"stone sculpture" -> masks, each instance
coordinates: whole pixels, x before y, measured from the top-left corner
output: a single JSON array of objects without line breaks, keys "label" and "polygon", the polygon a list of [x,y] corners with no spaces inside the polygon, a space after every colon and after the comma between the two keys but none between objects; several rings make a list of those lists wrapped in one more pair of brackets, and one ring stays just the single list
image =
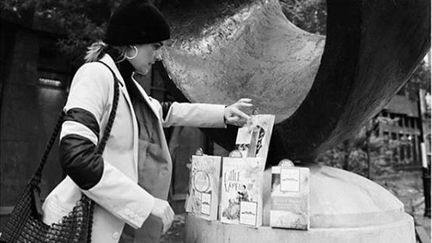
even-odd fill
[{"label": "stone sculpture", "polygon": [[[267,215],[270,202],[264,201],[263,227],[253,229],[238,225],[224,225],[217,221],[207,221],[191,216],[186,217],[186,242],[337,242],[415,243],[413,218],[404,212],[403,204],[394,196],[370,180],[342,170],[309,163],[318,153],[350,136],[384,106],[407,80],[430,47],[430,0],[327,0],[327,33],[325,37],[308,33],[296,27],[286,19],[277,0],[252,0],[230,9],[220,7],[200,5],[201,9],[185,13],[169,9],[164,12],[173,24],[173,42],[165,50],[163,63],[169,76],[186,98],[193,102],[229,103],[243,97],[251,97],[261,113],[276,114],[276,121],[268,155],[267,166],[275,165],[282,159],[300,160],[311,171],[310,212],[310,231],[300,231],[269,228]],[[234,145],[236,130],[207,130],[208,134],[230,151]],[[270,185],[262,197],[268,199]],[[269,184],[270,173],[267,169],[266,177]]]},{"label": "stone sculpture", "polygon": [[[231,10],[210,6],[182,14],[172,10],[165,13],[173,26],[173,43],[164,54],[164,65],[168,74],[187,99],[193,102],[231,103],[241,97],[251,97],[261,113],[276,114],[276,123],[268,160],[273,165],[283,158],[300,159],[310,159],[320,152],[351,135],[383,107],[407,80],[430,47],[430,0],[327,0],[327,32],[326,37],[308,33],[294,26],[283,14],[278,0],[253,0]],[[225,132],[208,130],[209,134],[228,149],[234,144],[235,130]]]}]

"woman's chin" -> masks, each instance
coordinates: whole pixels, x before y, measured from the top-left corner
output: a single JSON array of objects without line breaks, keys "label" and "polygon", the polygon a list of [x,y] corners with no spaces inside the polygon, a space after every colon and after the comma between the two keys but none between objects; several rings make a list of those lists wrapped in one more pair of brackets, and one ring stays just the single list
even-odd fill
[{"label": "woman's chin", "polygon": [[151,67],[146,68],[148,69],[144,69],[136,70],[135,73],[136,73],[143,76],[147,75],[149,72]]}]

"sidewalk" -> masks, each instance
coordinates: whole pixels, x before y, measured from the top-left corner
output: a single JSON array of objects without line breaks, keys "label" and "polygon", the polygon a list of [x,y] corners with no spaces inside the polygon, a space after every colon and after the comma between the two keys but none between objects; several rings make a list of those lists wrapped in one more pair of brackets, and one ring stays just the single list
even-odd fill
[{"label": "sidewalk", "polygon": [[405,212],[409,214],[414,218],[415,222],[415,227],[420,226],[424,228],[424,231],[427,235],[430,240],[431,236],[431,218],[424,217],[424,212],[425,206],[424,201],[422,176],[421,172],[413,172],[401,171],[401,172],[385,177],[379,179],[373,180],[388,190],[397,197],[401,200],[405,207]]},{"label": "sidewalk", "polygon": [[[428,243],[430,242],[431,236],[431,218],[425,217],[424,217],[422,213],[421,215],[416,215],[414,216],[415,222],[415,226],[417,227],[419,226],[423,228],[425,230],[422,232],[420,232],[418,229],[416,233],[421,236],[422,234],[422,233],[426,233],[426,237],[423,238],[429,238],[425,241],[430,241],[426,243]],[[416,241],[419,242],[421,241]],[[426,242],[421,242],[424,243]]]}]

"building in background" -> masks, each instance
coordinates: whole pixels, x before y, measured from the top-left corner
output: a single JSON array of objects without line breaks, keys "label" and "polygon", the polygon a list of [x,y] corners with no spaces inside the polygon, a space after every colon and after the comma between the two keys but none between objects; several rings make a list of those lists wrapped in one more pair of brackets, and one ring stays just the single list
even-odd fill
[{"label": "building in background", "polygon": [[422,164],[420,147],[421,139],[421,121],[419,115],[417,102],[410,100],[407,96],[401,95],[395,95],[392,99],[378,115],[379,118],[387,118],[392,120],[394,122],[384,123],[379,123],[377,130],[375,131],[377,135],[391,143],[398,143],[394,146],[393,153],[393,164],[391,165],[399,169],[421,169]]},{"label": "building in background", "polygon": [[380,122],[375,132],[376,137],[383,138],[394,145],[392,147],[393,151],[392,166],[398,169],[414,169],[421,170],[422,167],[427,168],[430,163],[430,149],[431,145],[430,140],[430,100],[431,96],[430,91],[430,77],[431,53],[429,52],[424,59],[405,86],[401,87],[399,91],[376,117],[382,120],[392,121],[390,122]]},{"label": "building in background", "polygon": [[[23,189],[39,163],[43,151],[57,120],[68,92],[67,88],[71,79],[71,68],[68,62],[56,48],[56,40],[59,36],[46,28],[47,26],[30,18],[25,18],[17,20],[1,14],[0,25],[0,147],[0,228],[11,211],[18,195]],[[53,152],[47,162],[41,184],[43,194],[46,195],[47,191],[54,187],[63,176],[60,166],[57,160],[57,153]],[[57,143],[52,150],[57,150]]]},{"label": "building in background", "polygon": [[[67,98],[69,86],[75,71],[70,63],[58,48],[58,39],[62,36],[60,31],[54,26],[47,25],[36,18],[24,19],[16,19],[1,15],[0,20],[0,144],[0,230],[6,221],[18,197],[39,164],[42,154],[54,128],[58,117]],[[189,172],[186,166],[192,154],[199,148],[208,150],[210,142],[198,128],[177,127],[165,129],[173,160],[173,175],[170,196],[173,206],[178,211],[182,211],[185,197],[188,187]],[[174,99],[171,93],[178,92],[174,86],[170,92],[164,79],[168,79],[161,63],[157,63],[149,75],[140,80],[148,94],[161,101],[169,101]],[[56,142],[44,170],[41,185],[43,199],[64,177],[57,155],[58,147]]]}]

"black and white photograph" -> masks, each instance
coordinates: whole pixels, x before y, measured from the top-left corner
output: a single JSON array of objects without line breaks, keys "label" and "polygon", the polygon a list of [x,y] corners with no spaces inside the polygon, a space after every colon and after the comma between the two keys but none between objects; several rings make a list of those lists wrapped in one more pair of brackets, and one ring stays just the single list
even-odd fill
[{"label": "black and white photograph", "polygon": [[[431,0],[0,0],[0,243],[338,243],[431,243]],[[263,126],[260,116],[267,119]]]}]

